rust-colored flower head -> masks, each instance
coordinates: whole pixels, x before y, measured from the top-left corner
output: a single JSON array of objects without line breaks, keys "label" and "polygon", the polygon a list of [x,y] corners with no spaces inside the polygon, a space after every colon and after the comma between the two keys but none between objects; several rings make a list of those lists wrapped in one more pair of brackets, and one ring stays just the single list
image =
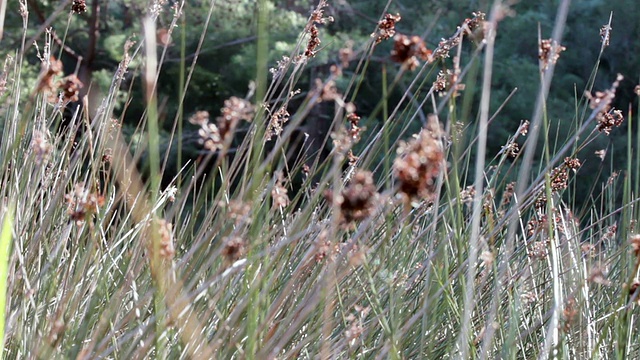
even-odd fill
[{"label": "rust-colored flower head", "polygon": [[362,221],[371,215],[375,207],[378,196],[377,189],[374,183],[372,172],[359,170],[355,174],[348,186],[343,189],[339,195],[335,196],[331,191],[327,191],[325,195],[328,200],[333,202],[339,206],[342,219],[344,224],[349,225],[357,221]]},{"label": "rust-colored flower head", "polygon": [[271,140],[275,136],[279,136],[284,129],[284,125],[289,119],[290,115],[286,108],[286,106],[282,106],[274,113],[270,117],[270,118],[265,135],[267,141]]},{"label": "rust-colored flower head", "polygon": [[473,18],[469,19],[469,18],[465,19],[464,23],[463,23],[471,34],[475,32],[478,28],[482,27],[484,22],[486,18],[486,14],[482,12],[478,11],[479,12],[472,12]]},{"label": "rust-colored flower head", "polygon": [[530,123],[529,120],[523,120],[518,130],[518,131],[520,135],[525,136],[527,135]]},{"label": "rust-colored flower head", "polygon": [[388,12],[380,22],[379,20],[377,34],[373,34],[376,36],[376,42],[377,44],[392,37],[396,34],[395,26],[398,21],[402,20],[400,14],[393,15]]},{"label": "rust-colored flower head", "polygon": [[319,38],[319,33],[317,25],[325,24],[334,20],[331,16],[324,18],[324,8],[328,5],[325,0],[321,0],[316,8],[312,13],[310,19],[307,30],[308,30],[310,37],[307,43],[307,46],[304,55],[308,58],[314,57],[317,49],[321,42]]},{"label": "rust-colored flower head", "polygon": [[76,75],[71,75],[60,80],[58,87],[61,90],[63,102],[73,102],[79,100],[78,93],[79,95],[80,90],[83,86],[82,82],[78,79]]},{"label": "rust-colored flower head", "polygon": [[619,127],[623,123],[624,119],[623,114],[622,116],[622,111],[618,110],[613,110],[602,114],[602,116],[598,118],[598,123],[597,127],[598,131],[604,132],[608,136],[614,127]]},{"label": "rust-colored flower head", "polygon": [[234,237],[227,237],[223,239],[223,243],[222,254],[225,259],[229,264],[241,258],[245,254],[246,250],[246,243],[243,238],[236,236]]},{"label": "rust-colored flower head", "polygon": [[359,122],[361,118],[361,117],[354,113],[350,113],[347,117],[347,121],[349,122],[349,134],[351,137],[354,143],[358,142],[360,139],[360,135],[361,129],[359,126]]},{"label": "rust-colored flower head", "polygon": [[565,51],[566,47],[560,45],[556,42],[551,39],[545,39],[540,41],[539,48],[539,59],[541,63],[542,70],[546,70],[550,64],[555,64],[559,58],[561,52]]},{"label": "rust-colored flower head", "polygon": [[52,56],[48,62],[42,62],[42,69],[39,76],[37,84],[36,91],[41,92],[41,91],[52,92],[55,90],[56,86],[56,77],[61,76],[63,72],[63,65],[61,61],[56,59]]},{"label": "rust-colored flower head", "polygon": [[503,152],[510,158],[515,159],[518,155],[520,151],[519,144],[513,141],[511,141],[505,146],[503,146]]},{"label": "rust-colored flower head", "polygon": [[401,143],[397,151],[398,155],[393,164],[393,172],[399,183],[399,191],[410,199],[417,197],[421,197],[426,199],[430,199],[435,195],[437,178],[443,170],[444,166],[444,153],[441,141],[439,135],[429,130],[423,129],[417,136],[408,143]]},{"label": "rust-colored flower head", "polygon": [[75,221],[79,225],[85,221],[88,217],[97,212],[98,208],[104,204],[104,196],[100,195],[96,192],[92,192],[86,189],[83,183],[79,183],[74,185],[74,191],[64,196],[68,206],[68,212],[71,219]]},{"label": "rust-colored flower head", "polygon": [[534,203],[534,207],[539,210],[543,209],[546,206],[547,202],[547,198],[545,194],[541,193],[536,199]]},{"label": "rust-colored flower head", "polygon": [[509,182],[505,187],[505,189],[502,196],[502,200],[501,202],[502,206],[506,206],[509,205],[515,193],[515,182]]},{"label": "rust-colored flower head", "polygon": [[612,108],[611,103],[615,97],[616,90],[620,82],[624,79],[622,75],[618,74],[610,89],[606,89],[605,91],[596,91],[593,95],[590,91],[585,91],[585,98],[589,100],[589,105],[591,109],[598,110],[596,117],[598,121],[597,129],[602,132],[608,135],[614,126],[620,126],[624,120],[624,118],[621,111]]},{"label": "rust-colored flower head", "polygon": [[568,175],[567,168],[564,166],[554,168],[550,175],[551,185],[551,189],[555,192],[565,190],[568,185]]},{"label": "rust-colored flower head", "polygon": [[306,50],[305,51],[304,55],[309,58],[314,57],[315,55],[316,48],[320,45],[321,42],[319,38],[319,32],[317,27],[314,23],[310,28],[309,31],[310,37],[308,41]]},{"label": "rust-colored flower head", "polygon": [[541,260],[545,258],[547,255],[547,245],[545,241],[535,241],[531,247],[529,252],[529,256],[535,259]]},{"label": "rust-colored flower head", "polygon": [[580,160],[576,158],[571,158],[567,157],[564,159],[564,163],[566,167],[574,171],[574,174],[580,168],[581,164]]},{"label": "rust-colored flower head", "polygon": [[224,145],[232,135],[239,121],[243,120],[248,122],[252,121],[255,112],[255,108],[248,100],[232,97],[224,101],[224,106],[221,110],[221,115],[216,118],[216,124],[209,123],[209,113],[205,111],[199,111],[188,120],[192,123],[200,125],[199,134],[201,138],[200,142],[206,149],[214,151],[223,149]]},{"label": "rust-colored flower head", "polygon": [[72,5],[72,12],[76,14],[80,14],[86,12],[87,8],[85,0],[73,0]]},{"label": "rust-colored flower head", "polygon": [[410,70],[414,70],[419,64],[419,60],[428,61],[431,55],[431,51],[427,49],[423,40],[418,36],[409,37],[403,34],[399,34],[394,37],[394,47],[391,53],[391,60],[395,62],[400,63],[407,67]]},{"label": "rust-colored flower head", "polygon": [[603,47],[608,47],[610,44],[610,37],[612,29],[612,27],[608,24],[604,24],[600,30],[600,34],[601,40]]}]

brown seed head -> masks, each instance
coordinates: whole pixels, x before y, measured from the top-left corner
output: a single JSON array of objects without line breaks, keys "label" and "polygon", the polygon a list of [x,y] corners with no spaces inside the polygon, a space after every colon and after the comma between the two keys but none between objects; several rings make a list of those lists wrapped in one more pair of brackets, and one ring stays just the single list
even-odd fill
[{"label": "brown seed head", "polygon": [[566,47],[560,45],[556,42],[551,39],[546,39],[540,41],[539,48],[539,59],[541,63],[542,70],[546,70],[550,64],[555,64],[559,58],[561,52],[565,51]]},{"label": "brown seed head", "polygon": [[394,15],[387,13],[384,17],[378,24],[378,28],[376,36],[376,44],[377,44],[392,37],[396,34],[395,26],[397,22],[401,21],[401,16],[398,14]]},{"label": "brown seed head", "polygon": [[399,34],[394,37],[394,47],[391,53],[391,60],[395,62],[400,63],[407,67],[410,70],[414,70],[419,64],[419,60],[428,61],[431,55],[431,51],[427,49],[423,40],[418,36],[409,37],[405,35]]},{"label": "brown seed head", "polygon": [[349,184],[344,188],[338,196],[333,196],[330,191],[325,194],[328,200],[332,201],[339,206],[342,219],[344,224],[349,225],[355,222],[364,220],[371,215],[375,207],[378,196],[377,189],[374,183],[372,173],[368,171],[358,170]]},{"label": "brown seed head", "polygon": [[429,199],[435,194],[437,177],[442,173],[444,162],[444,153],[440,139],[431,131],[423,129],[417,136],[408,143],[401,143],[397,151],[398,155],[394,161],[393,168],[394,175],[398,179],[400,192],[409,198],[420,197]]},{"label": "brown seed head", "polygon": [[73,0],[72,5],[72,12],[76,14],[80,14],[86,12],[87,8],[85,0]]}]

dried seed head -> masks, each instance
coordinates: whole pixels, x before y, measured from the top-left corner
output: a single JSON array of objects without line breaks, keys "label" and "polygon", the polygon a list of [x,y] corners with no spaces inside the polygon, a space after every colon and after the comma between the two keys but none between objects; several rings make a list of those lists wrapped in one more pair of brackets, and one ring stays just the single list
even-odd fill
[{"label": "dried seed head", "polygon": [[86,12],[87,8],[85,0],[73,0],[72,5],[72,12],[76,14],[80,14]]},{"label": "dried seed head", "polygon": [[62,94],[62,98],[64,102],[72,102],[80,100],[78,96],[80,90],[83,86],[83,83],[78,79],[76,75],[70,75],[59,81],[58,87]]},{"label": "dried seed head", "polygon": [[579,159],[566,157],[564,160],[564,163],[566,167],[574,171],[574,173],[581,167],[581,163]]},{"label": "dried seed head", "polygon": [[360,139],[360,131],[362,130],[359,126],[359,122],[362,118],[354,113],[350,113],[352,114],[347,115],[347,120],[349,123],[349,134],[354,143],[357,143]]},{"label": "dried seed head", "polygon": [[566,50],[566,47],[560,45],[556,42],[551,39],[546,39],[540,41],[539,48],[539,59],[541,62],[541,66],[542,70],[546,70],[550,64],[555,64],[560,57],[560,53]]},{"label": "dried seed head", "polygon": [[520,151],[519,144],[515,142],[511,141],[507,145],[502,147],[504,153],[510,158],[515,159],[518,155]]},{"label": "dried seed head", "polygon": [[38,92],[44,91],[48,92],[52,92],[56,89],[55,82],[55,78],[62,75],[63,71],[63,65],[61,61],[51,57],[49,62],[42,62],[42,69],[39,76],[38,83],[36,88]]},{"label": "dried seed head", "polygon": [[271,192],[272,197],[273,201],[273,206],[277,208],[283,208],[289,205],[290,201],[288,195],[288,191],[284,184],[284,179],[283,174],[279,173],[276,181]]},{"label": "dried seed head", "polygon": [[74,187],[74,191],[64,196],[68,206],[68,211],[70,218],[76,222],[79,225],[86,220],[86,218],[97,212],[98,208],[104,204],[104,196],[100,195],[96,192],[92,192],[86,189],[83,183],[77,183]]},{"label": "dried seed head", "polygon": [[331,190],[324,194],[328,200],[333,202],[339,206],[343,224],[350,225],[355,222],[364,220],[371,215],[375,207],[378,196],[378,192],[373,180],[372,172],[359,170],[355,174],[349,185],[344,188],[339,195],[334,196]]},{"label": "dried seed head", "polygon": [[376,38],[376,44],[377,44],[392,37],[396,34],[395,26],[397,22],[401,21],[401,16],[398,14],[394,15],[387,13],[381,21],[379,21],[377,33],[373,34]]},{"label": "dried seed head", "polygon": [[419,64],[419,60],[428,61],[431,55],[431,51],[427,49],[423,40],[418,36],[409,37],[405,35],[399,34],[394,37],[394,47],[391,53],[391,60],[395,62],[400,63],[407,67],[410,70],[414,70]]},{"label": "dried seed head", "polygon": [[551,189],[555,192],[565,190],[568,185],[568,173],[566,167],[562,166],[553,169],[550,175],[551,185]]},{"label": "dried seed head", "polygon": [[545,258],[547,255],[546,242],[542,241],[538,241],[534,242],[530,249],[529,256],[535,259],[541,260]]},{"label": "dried seed head", "polygon": [[284,125],[289,119],[290,115],[285,106],[281,106],[276,112],[271,115],[267,128],[265,135],[267,141],[271,140],[274,136],[278,136],[282,133]]},{"label": "dried seed head", "polygon": [[246,250],[246,244],[243,238],[237,236],[233,237],[227,237],[223,239],[222,255],[228,263],[232,263],[237,260],[241,258],[245,254]]},{"label": "dried seed head", "polygon": [[255,112],[255,108],[249,101],[235,97],[232,97],[224,101],[224,106],[221,110],[221,115],[216,118],[216,124],[209,123],[209,114],[205,111],[199,111],[188,120],[192,123],[200,125],[202,129],[199,129],[200,141],[206,149],[214,151],[223,149],[225,144],[233,134],[239,121],[243,120],[248,122],[252,121]]},{"label": "dried seed head", "polygon": [[427,199],[431,199],[435,194],[437,177],[442,173],[444,162],[444,153],[439,135],[429,130],[423,129],[417,136],[408,143],[401,143],[397,150],[398,156],[394,161],[393,168],[393,172],[399,183],[399,191],[410,199],[418,196]]},{"label": "dried seed head", "polygon": [[33,136],[31,142],[31,149],[35,155],[36,161],[39,164],[47,162],[49,158],[52,151],[53,147],[48,140],[46,133],[41,132],[37,130],[33,132]]},{"label": "dried seed head", "polygon": [[522,121],[518,131],[521,134],[519,135],[525,136],[527,135],[530,123],[528,120],[523,120],[525,121]]},{"label": "dried seed head", "polygon": [[602,114],[602,116],[598,118],[598,123],[597,127],[598,131],[604,132],[608,136],[614,127],[619,127],[623,123],[624,119],[621,110],[613,110]]},{"label": "dried seed head", "polygon": [[600,30],[600,34],[601,40],[603,47],[608,47],[610,44],[610,37],[612,29],[610,25],[608,24],[604,24]]}]

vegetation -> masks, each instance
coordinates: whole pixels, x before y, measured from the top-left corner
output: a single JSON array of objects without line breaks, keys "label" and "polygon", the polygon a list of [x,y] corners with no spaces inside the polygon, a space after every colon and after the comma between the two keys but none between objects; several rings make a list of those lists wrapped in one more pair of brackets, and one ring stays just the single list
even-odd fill
[{"label": "vegetation", "polygon": [[[637,195],[640,191],[639,129],[632,110],[640,90],[630,78],[638,75],[637,42],[620,54],[616,36],[629,40],[629,32],[614,26],[619,13],[623,24],[634,12],[609,12],[598,0],[569,8],[567,0],[536,5],[496,3],[473,10],[433,0],[443,11],[427,13],[427,2],[408,9],[401,3],[374,1],[333,4],[321,1],[307,17],[303,1],[172,2],[102,1],[23,1],[9,4],[4,28],[6,59],[0,82],[0,304],[5,304],[0,323],[5,358],[441,358],[632,358],[638,354],[637,316],[640,258]],[[583,14],[595,7],[599,23],[571,22],[568,11]],[[616,74],[615,57],[630,57],[629,73]],[[586,49],[596,49],[591,69],[582,68]],[[355,25],[345,21],[351,13],[372,21]],[[581,48],[565,42],[568,34],[580,34]]]}]

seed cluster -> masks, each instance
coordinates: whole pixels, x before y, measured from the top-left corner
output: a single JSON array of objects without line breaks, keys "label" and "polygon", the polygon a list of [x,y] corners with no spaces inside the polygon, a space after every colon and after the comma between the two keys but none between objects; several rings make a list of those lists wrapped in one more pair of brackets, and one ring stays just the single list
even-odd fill
[{"label": "seed cluster", "polygon": [[444,166],[444,153],[441,142],[437,134],[424,128],[414,139],[407,143],[401,143],[397,151],[399,155],[395,160],[393,166],[393,172],[399,183],[399,190],[409,199],[419,197],[427,199],[431,199],[435,194],[436,186],[436,180],[443,170]]}]

